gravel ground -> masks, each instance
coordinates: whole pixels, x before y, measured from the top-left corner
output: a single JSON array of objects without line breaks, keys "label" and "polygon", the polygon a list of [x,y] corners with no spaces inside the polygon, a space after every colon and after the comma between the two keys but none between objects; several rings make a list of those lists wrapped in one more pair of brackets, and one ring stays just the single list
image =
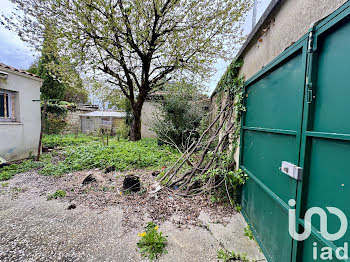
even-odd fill
[{"label": "gravel ground", "polygon": [[[20,173],[7,182],[1,183],[0,188],[0,261],[143,261],[137,250],[138,233],[143,231],[145,224],[151,220],[156,222],[169,240],[168,249],[169,253],[161,257],[160,261],[216,261],[216,250],[224,245],[226,226],[234,225],[240,232],[236,232],[239,251],[252,253],[252,258],[263,258],[254,242],[243,236],[244,221],[228,207],[212,205],[206,200],[198,197],[191,199],[180,198],[169,191],[161,191],[154,194],[148,193],[154,181],[151,171],[138,170],[122,173],[114,172],[106,174],[98,170],[91,170],[78,172],[57,177],[44,177],[35,172]],[[143,183],[141,193],[127,195],[121,193],[121,187],[124,176],[131,173],[140,177]],[[57,190],[64,190],[68,193],[66,197],[48,201],[47,196]],[[208,229],[211,222],[215,225],[220,225],[224,235],[216,235]],[[88,185],[82,185],[82,181],[89,173],[97,177],[97,181]],[[73,203],[77,208],[68,209]],[[203,221],[203,216],[208,218]]]}]

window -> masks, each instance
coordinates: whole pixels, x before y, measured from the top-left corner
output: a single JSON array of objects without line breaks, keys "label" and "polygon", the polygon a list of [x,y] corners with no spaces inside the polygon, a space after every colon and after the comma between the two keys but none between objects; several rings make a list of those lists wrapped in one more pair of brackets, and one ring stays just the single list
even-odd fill
[{"label": "window", "polygon": [[13,121],[15,120],[14,107],[14,93],[12,92],[0,90],[0,121]]}]

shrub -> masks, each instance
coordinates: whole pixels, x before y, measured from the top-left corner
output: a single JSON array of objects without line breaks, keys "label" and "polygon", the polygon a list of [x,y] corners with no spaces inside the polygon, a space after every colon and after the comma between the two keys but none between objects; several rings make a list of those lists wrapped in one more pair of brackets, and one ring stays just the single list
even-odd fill
[{"label": "shrub", "polygon": [[121,121],[119,125],[116,130],[116,137],[118,140],[121,139],[126,139],[128,138],[130,129],[125,122],[126,121]]},{"label": "shrub", "polygon": [[[59,134],[65,128],[67,124],[66,120],[67,114],[67,110],[66,105],[63,105],[51,103],[47,103],[46,114],[45,124],[45,128],[44,133],[49,134]],[[42,111],[43,109],[43,104],[42,106]]]},{"label": "shrub", "polygon": [[158,109],[159,113],[151,124],[152,129],[157,135],[159,139],[169,144],[175,145],[181,148],[186,148],[195,140],[199,138],[199,134],[201,121],[204,116],[204,111],[199,100],[204,97],[197,93],[197,87],[187,83],[181,82],[180,83],[176,83],[164,90],[165,93],[163,100],[158,105]]},{"label": "shrub", "polygon": [[152,261],[158,258],[158,256],[162,254],[167,252],[165,248],[167,243],[167,239],[162,234],[162,232],[158,232],[158,228],[153,222],[149,222],[145,228],[145,232],[139,234],[140,239],[137,244],[137,245],[140,250],[140,252],[143,257],[147,257],[150,261]]},{"label": "shrub", "polygon": [[[48,102],[47,105],[46,109],[46,113],[51,114],[53,114],[57,116],[66,116],[67,114],[67,108],[63,105],[65,104],[60,104],[52,103]],[[41,109],[43,110],[43,103],[42,101]]]},{"label": "shrub", "polygon": [[58,116],[54,114],[48,113],[46,117],[45,128],[44,132],[47,134],[57,134],[61,133],[67,125],[67,123],[64,116]]}]

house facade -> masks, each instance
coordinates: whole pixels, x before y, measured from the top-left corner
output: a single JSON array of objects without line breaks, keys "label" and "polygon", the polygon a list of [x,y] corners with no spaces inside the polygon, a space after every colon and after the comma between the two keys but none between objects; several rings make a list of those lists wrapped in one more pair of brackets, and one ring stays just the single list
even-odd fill
[{"label": "house facade", "polygon": [[26,158],[30,155],[36,155],[38,147],[41,125],[40,99],[40,87],[42,86],[43,80],[32,74],[0,63],[0,156],[8,161],[18,160]]}]

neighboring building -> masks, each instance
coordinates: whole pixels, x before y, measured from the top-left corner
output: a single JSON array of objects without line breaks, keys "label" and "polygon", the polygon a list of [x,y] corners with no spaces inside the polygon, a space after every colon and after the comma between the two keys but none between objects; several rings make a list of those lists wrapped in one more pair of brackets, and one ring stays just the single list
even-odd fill
[{"label": "neighboring building", "polygon": [[25,71],[16,69],[7,65],[0,63],[0,157],[9,161],[22,159],[27,157],[31,154],[36,156],[38,148],[41,124],[40,98],[40,88],[43,82],[39,77]]},{"label": "neighboring building", "polygon": [[159,113],[158,105],[159,101],[163,99],[163,98],[160,94],[156,95],[148,96],[142,107],[141,116],[141,137],[144,138],[152,138],[157,137],[156,133],[152,130],[152,124],[155,120]]},{"label": "neighboring building", "polygon": [[99,133],[101,129],[111,130],[110,131],[110,135],[114,135],[118,127],[122,126],[124,121],[125,121],[126,116],[126,112],[104,111],[96,111],[81,115],[80,114],[81,124],[81,130],[83,133],[90,134],[94,134]]},{"label": "neighboring building", "polygon": [[65,129],[64,128],[63,133],[67,134],[76,133],[80,133],[81,131],[81,115],[83,115],[90,112],[98,111],[99,107],[96,105],[85,104],[81,104],[73,108],[68,108],[68,111],[66,119],[67,125]]}]

